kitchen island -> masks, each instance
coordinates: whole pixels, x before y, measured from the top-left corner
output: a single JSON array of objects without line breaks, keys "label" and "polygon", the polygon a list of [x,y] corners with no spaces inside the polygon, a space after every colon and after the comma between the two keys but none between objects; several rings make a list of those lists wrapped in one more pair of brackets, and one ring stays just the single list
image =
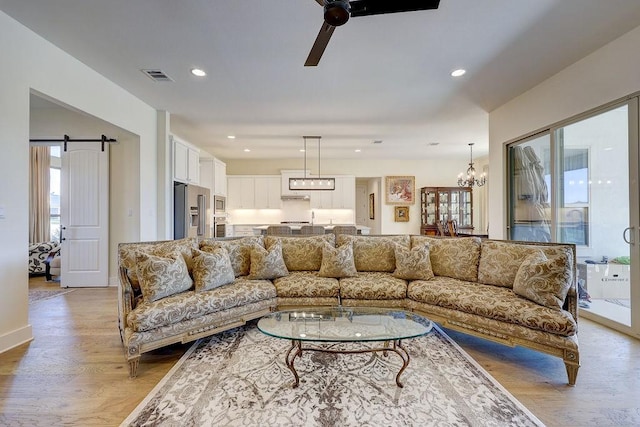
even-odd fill
[{"label": "kitchen island", "polygon": [[[288,225],[292,230],[292,234],[299,234],[300,230],[303,225],[311,225],[309,224],[269,224],[256,226],[252,228],[255,235],[262,235],[266,234],[266,229],[271,225]],[[337,225],[353,225],[355,224],[315,224],[315,225],[324,227],[326,233],[333,233],[333,228]],[[357,229],[357,234],[368,235],[370,234],[370,227],[365,226],[361,225],[355,225]]]}]

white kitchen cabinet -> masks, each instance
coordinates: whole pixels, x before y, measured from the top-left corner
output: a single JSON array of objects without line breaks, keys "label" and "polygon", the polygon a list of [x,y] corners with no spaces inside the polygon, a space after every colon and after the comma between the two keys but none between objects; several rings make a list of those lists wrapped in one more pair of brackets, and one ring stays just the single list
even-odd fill
[{"label": "white kitchen cabinet", "polygon": [[173,153],[173,177],[175,181],[193,184],[199,184],[200,175],[199,170],[199,164],[200,150],[197,148],[189,144],[174,137],[172,137]]},{"label": "white kitchen cabinet", "polygon": [[276,175],[277,176],[254,176],[254,200],[255,202],[254,207],[257,209],[279,209],[282,207],[281,200],[281,177]]},{"label": "white kitchen cabinet", "polygon": [[200,158],[200,185],[210,189],[212,195],[227,196],[226,164],[217,158],[209,157],[207,158]]},{"label": "white kitchen cabinet", "polygon": [[311,209],[333,209],[333,198],[336,190],[316,191],[310,191],[310,205]]},{"label": "white kitchen cabinet", "polygon": [[350,209],[355,210],[356,204],[355,197],[355,176],[336,176],[336,191],[332,200],[334,209]]},{"label": "white kitchen cabinet", "polygon": [[355,210],[355,176],[335,176],[335,190],[331,191],[312,191],[310,197],[310,204],[312,209],[350,209]]},{"label": "white kitchen cabinet", "polygon": [[249,176],[227,176],[227,183],[228,192],[227,201],[227,210],[236,209],[255,209],[255,201],[254,178]]},{"label": "white kitchen cabinet", "polygon": [[215,195],[227,196],[227,183],[226,168],[226,164],[220,160],[216,158],[214,161],[214,180],[215,186],[212,190]]}]

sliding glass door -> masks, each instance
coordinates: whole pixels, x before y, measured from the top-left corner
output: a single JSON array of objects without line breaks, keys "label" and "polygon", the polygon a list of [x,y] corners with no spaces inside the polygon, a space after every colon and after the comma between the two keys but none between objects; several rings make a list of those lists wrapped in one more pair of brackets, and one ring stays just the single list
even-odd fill
[{"label": "sliding glass door", "polygon": [[577,249],[578,275],[581,314],[636,336],[640,336],[639,277],[638,225],[640,213],[638,198],[638,100],[635,98],[563,124],[509,146],[509,210],[508,235],[515,240],[574,243]]}]

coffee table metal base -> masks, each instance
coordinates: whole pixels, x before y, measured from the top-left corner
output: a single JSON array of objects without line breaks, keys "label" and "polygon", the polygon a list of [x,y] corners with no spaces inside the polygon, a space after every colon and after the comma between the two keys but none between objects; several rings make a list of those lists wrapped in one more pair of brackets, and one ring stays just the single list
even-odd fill
[{"label": "coffee table metal base", "polygon": [[394,352],[400,356],[403,361],[403,364],[396,376],[396,385],[402,389],[403,385],[400,380],[400,376],[408,366],[410,360],[410,356],[406,350],[401,344],[401,340],[385,341],[383,347],[371,348],[366,348],[355,350],[349,350],[331,349],[309,346],[303,348],[301,340],[292,340],[291,346],[288,351],[285,357],[285,361],[287,366],[291,371],[294,376],[295,380],[292,386],[294,388],[299,387],[299,375],[295,369],[294,364],[296,358],[302,356],[303,351],[312,351],[328,353],[349,354],[355,354],[371,352],[382,352],[385,357],[388,351]]}]

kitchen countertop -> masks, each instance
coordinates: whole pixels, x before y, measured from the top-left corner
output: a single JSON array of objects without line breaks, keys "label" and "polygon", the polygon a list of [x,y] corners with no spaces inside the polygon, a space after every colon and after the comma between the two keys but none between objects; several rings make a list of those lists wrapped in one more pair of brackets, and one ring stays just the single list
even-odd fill
[{"label": "kitchen countertop", "polygon": [[[268,225],[258,225],[253,227],[253,230],[259,234],[265,232],[267,228],[271,225],[287,225],[291,227],[292,231],[299,231],[303,224],[267,224]],[[353,225],[355,224],[313,224],[319,226],[323,226],[326,231],[332,231],[336,225]],[[362,234],[369,234],[371,228],[366,226],[360,225],[355,225],[358,231]],[[304,224],[305,225],[312,225],[310,224]]]}]

